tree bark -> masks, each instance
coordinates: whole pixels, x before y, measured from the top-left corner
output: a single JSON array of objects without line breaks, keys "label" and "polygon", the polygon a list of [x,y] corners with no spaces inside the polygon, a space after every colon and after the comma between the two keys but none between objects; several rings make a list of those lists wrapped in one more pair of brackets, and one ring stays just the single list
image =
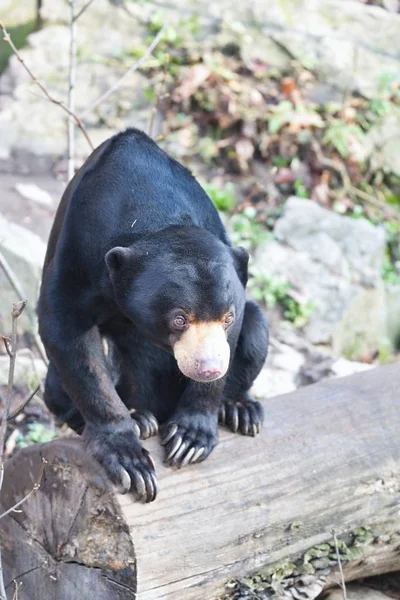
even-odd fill
[{"label": "tree bark", "polygon": [[[256,592],[264,589],[265,597],[316,598],[320,591],[340,580],[337,556],[338,552],[346,580],[400,569],[400,366],[390,365],[345,378],[326,381],[265,401],[266,421],[262,434],[253,439],[222,432],[220,444],[206,462],[174,472],[162,466],[162,449],[155,438],[145,443],[156,461],[160,492],[154,504],[136,504],[130,496],[119,496],[110,491],[102,470],[85,452],[78,437],[23,449],[6,466],[2,502],[4,510],[27,493],[37,477],[42,455],[48,460],[42,486],[22,507],[22,511],[0,520],[6,585],[14,579],[24,582],[19,592],[19,599],[64,600],[75,598],[158,600],[211,600],[223,594],[226,581],[259,573],[245,583]],[[335,546],[333,530],[339,541]]]}]

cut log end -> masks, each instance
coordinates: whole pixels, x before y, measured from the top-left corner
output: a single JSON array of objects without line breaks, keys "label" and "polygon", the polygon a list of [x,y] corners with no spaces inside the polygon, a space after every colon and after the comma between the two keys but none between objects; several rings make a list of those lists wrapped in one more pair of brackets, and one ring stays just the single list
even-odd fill
[{"label": "cut log end", "polygon": [[7,463],[2,492],[2,508],[7,509],[16,503],[30,491],[37,480],[43,457],[47,462],[40,487],[19,509],[0,521],[1,531],[4,546],[3,555],[5,583],[12,597],[13,580],[23,583],[18,593],[20,598],[39,599],[61,598],[65,600],[80,598],[111,599],[133,599],[136,592],[136,568],[134,550],[129,531],[118,504],[101,469],[95,461],[87,455],[79,439],[73,438],[56,441],[52,443],[32,446],[20,452]]}]

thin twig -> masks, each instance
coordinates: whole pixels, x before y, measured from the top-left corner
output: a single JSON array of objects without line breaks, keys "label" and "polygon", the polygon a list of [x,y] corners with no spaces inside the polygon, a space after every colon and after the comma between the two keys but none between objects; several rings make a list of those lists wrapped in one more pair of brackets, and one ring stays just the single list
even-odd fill
[{"label": "thin twig", "polygon": [[13,600],[18,600],[19,596],[19,588],[21,587],[22,583],[23,582],[18,582],[15,580],[13,580],[14,586],[14,591]]},{"label": "thin twig", "polygon": [[71,180],[75,172],[75,122],[71,114],[74,114],[75,108],[76,65],[77,59],[77,29],[78,27],[75,12],[75,0],[69,0],[70,12],[70,41],[69,54],[68,93],[68,108],[69,112],[68,121],[68,180]]},{"label": "thin twig", "polygon": [[10,413],[8,417],[8,421],[10,421],[14,419],[25,409],[28,404],[40,389],[40,384],[38,384],[34,390],[26,396],[26,397],[22,402],[20,406],[11,413]]},{"label": "thin twig", "polygon": [[313,139],[311,143],[312,148],[317,158],[321,165],[325,166],[339,173],[342,179],[344,190],[346,192],[348,192],[352,186],[350,178],[344,165],[325,156],[322,151],[321,147],[317,141],[318,140]]},{"label": "thin twig", "polygon": [[103,94],[88,106],[81,114],[81,116],[85,116],[89,113],[102,102],[118,89],[128,76],[132,73],[139,69],[152,53],[160,41],[164,33],[167,24],[164,24],[150,45],[146,50],[142,57],[129,68],[116,83]]},{"label": "thin twig", "polygon": [[332,529],[332,533],[334,541],[335,548],[339,569],[341,580],[340,588],[341,587],[342,588],[343,596],[343,600],[347,600],[347,595],[345,581],[339,552],[338,543],[338,542],[335,530]]},{"label": "thin twig", "polygon": [[12,512],[14,512],[40,488],[41,482],[46,464],[47,464],[47,460],[43,457],[40,471],[39,476],[37,480],[34,484],[31,490],[19,501],[0,515],[0,520]]},{"label": "thin twig", "polygon": [[3,39],[9,44],[17,58],[31,78],[34,83],[38,86],[46,98],[52,103],[59,106],[63,110],[70,116],[73,118],[76,124],[83,134],[89,145],[92,151],[94,148],[86,129],[80,118],[65,105],[62,101],[58,100],[51,95],[26,64],[15,45],[3,22],[0,19],[0,27],[3,33]]},{"label": "thin twig", "polygon": [[[0,253],[0,266],[4,272],[9,282],[17,294],[20,299],[27,297],[15,273],[1,252]],[[49,363],[47,357],[46,353],[40,338],[36,332],[34,338],[35,344],[44,363],[45,363],[47,367]],[[31,318],[34,318],[28,306],[28,312]],[[6,340],[3,335],[3,340],[5,344],[7,350],[7,345]]]},{"label": "thin twig", "polygon": [[2,337],[6,351],[9,357],[12,358],[11,349],[10,343],[11,345],[11,339],[3,335]]},{"label": "thin twig", "polygon": [[[7,424],[10,411],[11,401],[11,395],[13,386],[15,366],[16,354],[17,330],[17,319],[22,313],[26,305],[26,301],[23,301],[17,304],[13,304],[12,313],[12,330],[11,341],[9,347],[10,362],[9,367],[8,381],[3,416],[0,425],[0,492],[3,483],[4,471],[4,454],[5,440],[7,428]],[[1,600],[7,600],[4,582],[2,560],[0,546],[0,596]]]},{"label": "thin twig", "polygon": [[95,0],[88,0],[88,2],[75,14],[74,19],[76,21],[80,18],[83,13],[87,10],[94,1]]},{"label": "thin twig", "polygon": [[395,221],[400,222],[400,218],[399,214],[392,209],[382,200],[377,197],[376,198],[365,192],[355,187],[350,187],[350,193],[356,196],[360,199],[385,212],[389,215],[391,219]]},{"label": "thin twig", "polygon": [[321,165],[326,167],[339,173],[342,179],[343,185],[343,192],[356,197],[387,213],[391,219],[400,222],[400,217],[397,212],[392,209],[383,201],[353,186],[344,164],[330,159],[324,155],[320,146],[317,140],[313,139],[311,143],[312,148],[317,158]]}]

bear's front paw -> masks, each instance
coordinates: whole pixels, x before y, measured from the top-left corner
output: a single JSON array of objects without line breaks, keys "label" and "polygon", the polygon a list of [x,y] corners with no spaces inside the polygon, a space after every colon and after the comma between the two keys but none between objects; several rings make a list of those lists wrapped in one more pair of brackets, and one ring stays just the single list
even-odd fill
[{"label": "bear's front paw", "polygon": [[205,460],[211,452],[218,442],[218,427],[216,415],[195,414],[186,414],[176,415],[164,425],[162,433],[162,443],[165,447],[166,452],[165,463],[169,466],[180,467]]},{"label": "bear's front paw", "polygon": [[152,436],[156,435],[158,432],[158,423],[156,419],[152,413],[148,411],[136,411],[135,409],[131,409],[130,412],[135,430],[137,434],[140,439],[147,439]]},{"label": "bear's front paw", "polygon": [[260,432],[264,417],[264,411],[262,405],[258,402],[248,398],[235,402],[227,400],[223,400],[219,412],[219,423],[228,427],[234,433],[239,432],[244,435],[255,436]]},{"label": "bear's front paw", "polygon": [[124,493],[131,491],[139,502],[150,502],[156,499],[157,491],[157,485],[154,464],[149,453],[140,445],[134,426],[130,418],[122,421],[105,425],[96,425],[86,424],[83,436],[89,451],[99,462],[103,466],[112,482]]}]

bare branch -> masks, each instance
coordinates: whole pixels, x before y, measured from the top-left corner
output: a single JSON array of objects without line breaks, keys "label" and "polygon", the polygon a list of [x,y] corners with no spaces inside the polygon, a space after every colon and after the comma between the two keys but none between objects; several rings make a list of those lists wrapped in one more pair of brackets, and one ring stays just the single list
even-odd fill
[{"label": "bare branch", "polygon": [[0,550],[0,600],[7,600],[7,598],[4,581],[3,572],[2,562],[1,551],[1,547]]},{"label": "bare branch", "polygon": [[[7,349],[10,359],[7,389],[3,416],[0,425],[0,492],[3,481],[4,473],[4,450],[8,419],[10,411],[11,399],[11,395],[13,386],[15,366],[16,354],[17,328],[17,319],[22,313],[26,305],[26,301],[22,301],[17,304],[13,304],[12,313],[12,331],[11,340]],[[1,600],[7,600],[4,583],[3,570],[1,554],[1,546],[0,548],[0,596]]]},{"label": "bare branch", "polygon": [[17,58],[31,78],[34,83],[38,86],[44,95],[49,101],[58,106],[74,119],[75,123],[82,132],[92,151],[94,148],[87,131],[80,118],[65,105],[62,101],[58,100],[51,95],[26,64],[12,40],[3,22],[0,19],[0,27],[3,33],[4,40],[9,44]]},{"label": "bare branch", "polygon": [[8,355],[11,359],[12,356],[11,351],[11,339],[3,335],[2,337],[6,351]]},{"label": "bare branch", "polygon": [[26,297],[22,288],[15,274],[6,260],[2,253],[0,251],[0,265],[10,283],[16,292],[19,298],[23,298]]},{"label": "bare branch", "polygon": [[69,85],[68,90],[68,109],[70,113],[68,120],[68,180],[71,180],[75,172],[75,122],[71,115],[75,110],[75,97],[76,75],[77,49],[77,20],[75,14],[75,4],[76,0],[69,0],[70,10],[70,37],[69,60],[69,68],[68,81]]},{"label": "bare branch", "polygon": [[83,13],[87,10],[94,1],[95,0],[88,0],[88,2],[75,14],[74,19],[76,21],[80,18]]},{"label": "bare branch", "polygon": [[32,392],[28,394],[19,407],[9,414],[8,418],[8,422],[14,419],[21,413],[36,394],[40,389],[40,384],[38,384]]},{"label": "bare branch", "polygon": [[40,488],[41,482],[46,464],[48,464],[46,459],[42,458],[42,463],[38,479],[34,484],[32,488],[28,493],[28,494],[15,504],[0,515],[0,520],[12,512],[16,511],[23,503],[27,500]]},{"label": "bare branch", "polygon": [[166,23],[164,25],[155,37],[154,39],[141,58],[130,67],[116,83],[103,94],[93,102],[82,112],[82,116],[84,116],[90,112],[107,98],[118,89],[128,76],[132,73],[139,69],[152,53],[160,41],[164,33],[166,27]]},{"label": "bare branch", "polygon": [[[13,288],[17,294],[19,298],[25,298],[27,297],[15,273],[1,252],[0,253],[0,266],[4,272],[8,280]],[[43,361],[48,367],[48,361],[44,347],[38,334],[34,334],[34,339],[36,346]],[[7,347],[7,342],[8,338],[2,337],[7,351],[10,357]],[[32,315],[30,309],[27,310],[32,318]]]},{"label": "bare branch", "polygon": [[338,546],[338,542],[335,530],[332,529],[332,533],[334,541],[335,548],[341,580],[340,586],[342,590],[343,594],[343,600],[347,600],[347,594],[345,582],[340,555]]},{"label": "bare branch", "polygon": [[340,174],[343,183],[344,191],[348,192],[352,186],[350,178],[345,167],[342,163],[335,161],[325,156],[322,151],[321,147],[317,140],[313,139],[311,143],[312,148],[317,158],[321,165],[328,167],[330,169],[335,171]]},{"label": "bare branch", "polygon": [[[12,331],[11,340],[8,347],[8,353],[10,357],[10,363],[9,368],[7,389],[6,393],[4,411],[0,426],[0,465],[3,465],[4,446],[7,426],[7,422],[9,417],[11,402],[11,396],[13,387],[15,367],[16,355],[17,327],[17,319],[22,313],[26,305],[26,301],[22,301],[17,304],[13,304],[12,315]],[[3,340],[5,339],[3,335]]]},{"label": "bare branch", "polygon": [[18,582],[15,580],[13,581],[14,585],[14,591],[13,600],[18,600],[19,596],[19,588],[22,586],[22,582]]}]

